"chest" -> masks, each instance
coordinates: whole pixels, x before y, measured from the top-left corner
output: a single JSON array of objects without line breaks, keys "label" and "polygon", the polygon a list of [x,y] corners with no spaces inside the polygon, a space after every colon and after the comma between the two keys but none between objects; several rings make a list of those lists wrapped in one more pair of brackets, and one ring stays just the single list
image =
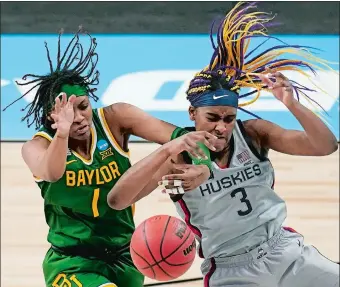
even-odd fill
[{"label": "chest", "polygon": [[257,162],[244,166],[229,167],[225,169],[221,169],[215,164],[213,164],[212,177],[207,181],[191,192],[185,193],[185,198],[189,200],[203,205],[209,202],[217,202],[232,198],[239,192],[243,190],[248,193],[256,193],[255,196],[258,196],[262,192],[266,193],[268,191],[272,192],[272,187],[274,180],[274,171],[269,161],[264,162]]},{"label": "chest", "polygon": [[68,152],[66,164],[66,168],[63,179],[64,184],[68,187],[96,186],[107,185],[112,186],[130,166],[130,162],[128,158],[123,156],[118,152],[105,140],[99,140],[91,151],[90,158],[86,159],[74,151],[70,150]]}]

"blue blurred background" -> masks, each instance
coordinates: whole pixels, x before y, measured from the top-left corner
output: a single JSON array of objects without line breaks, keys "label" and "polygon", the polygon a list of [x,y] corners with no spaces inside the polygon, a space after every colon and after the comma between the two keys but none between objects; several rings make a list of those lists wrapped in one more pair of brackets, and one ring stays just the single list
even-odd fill
[{"label": "blue blurred background", "polygon": [[[2,108],[25,93],[29,87],[16,85],[15,81],[20,79],[25,73],[44,74],[49,70],[44,44],[47,40],[52,57],[52,62],[56,60],[57,37],[56,31],[61,27],[65,27],[65,33],[74,31],[80,23],[97,38],[99,59],[100,82],[96,94],[100,100],[92,105],[98,107],[118,102],[126,102],[136,105],[158,118],[182,126],[190,125],[187,110],[189,104],[185,97],[185,91],[192,75],[209,63],[212,49],[208,33],[211,21],[229,9],[233,2],[202,2],[200,9],[187,2],[183,3],[173,2],[157,2],[153,4],[149,2],[134,3],[139,7],[140,14],[135,6],[125,10],[124,16],[119,13],[120,9],[124,9],[123,3],[107,3],[101,2],[94,8],[92,2],[82,3],[82,8],[87,17],[82,17],[77,13],[70,17],[72,10],[80,6],[77,2],[59,4],[42,2],[40,6],[35,2],[26,7],[24,2],[13,4],[2,2],[2,12],[7,13],[2,17],[1,54],[1,104]],[[330,1],[321,6],[317,4],[297,2],[289,3],[289,10],[284,2],[263,2],[258,5],[265,11],[278,12],[277,20],[284,24],[273,29],[274,35],[289,44],[307,45],[323,50],[317,55],[332,62],[339,62],[339,35],[336,23],[339,19]],[[335,135],[339,138],[339,75],[328,71],[318,71],[318,81],[328,94],[310,94],[328,112],[326,119]],[[20,111],[32,100],[35,90],[1,114],[1,140],[28,140],[35,131],[33,127],[29,129],[21,119],[25,114]],[[249,110],[286,128],[301,129],[300,125],[284,106],[271,95],[263,93],[260,98]],[[311,85],[305,78],[288,73],[286,75],[303,84]],[[311,18],[312,8],[319,16],[323,25],[319,25]],[[65,49],[72,36],[66,33],[62,38],[62,45]],[[23,13],[28,9],[38,17],[34,21]],[[267,47],[279,43],[273,40],[262,46],[259,52]],[[248,50],[260,43],[261,39],[254,39]],[[88,36],[82,36],[81,42],[86,46],[89,42]],[[247,114],[239,111],[239,118],[243,119],[250,118]],[[332,68],[338,72],[340,66],[333,63]],[[50,11],[54,12],[53,17],[48,18]],[[187,15],[190,11],[194,11],[188,19]],[[77,17],[83,20],[77,23]],[[310,13],[302,13],[307,9]]]}]

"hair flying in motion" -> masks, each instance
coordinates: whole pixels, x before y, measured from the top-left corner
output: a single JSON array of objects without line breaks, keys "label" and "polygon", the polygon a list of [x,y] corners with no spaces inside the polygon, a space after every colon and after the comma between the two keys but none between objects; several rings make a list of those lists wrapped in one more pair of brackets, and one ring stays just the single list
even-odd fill
[{"label": "hair flying in motion", "polygon": [[[302,74],[311,80],[314,86],[317,87],[312,81],[305,69],[309,70],[315,75],[317,70],[323,70],[328,69],[333,71],[328,62],[313,55],[309,50],[318,50],[312,47],[296,45],[289,45],[278,39],[266,34],[267,28],[276,24],[271,22],[274,18],[271,14],[254,10],[255,6],[255,2],[251,3],[240,2],[226,15],[218,27],[217,32],[217,43],[214,42],[213,34],[215,23],[211,26],[210,38],[214,51],[209,64],[201,72],[197,73],[191,81],[187,93],[187,99],[192,103],[196,101],[198,97],[207,92],[222,89],[233,91],[237,93],[239,99],[244,98],[256,94],[252,99],[238,104],[238,108],[256,117],[259,117],[241,108],[253,103],[259,98],[261,91],[267,89],[260,79],[258,74],[267,74],[269,69],[271,72],[286,71],[295,71]],[[298,100],[303,96],[312,104],[320,105],[307,95],[306,92],[315,91],[291,80],[293,86],[293,90]],[[262,45],[271,39],[278,40],[280,44],[267,49],[257,55],[254,55]],[[260,37],[264,38],[263,42],[250,51],[248,49],[251,39]],[[279,57],[286,54],[295,55],[300,59],[285,58]],[[249,88],[252,90],[240,96],[240,88]]]},{"label": "hair flying in motion", "polygon": [[[53,107],[56,96],[59,94],[61,86],[66,84],[82,86],[87,91],[87,95],[97,101],[98,99],[94,94],[95,88],[90,88],[91,85],[98,85],[99,81],[99,73],[96,69],[96,65],[98,61],[98,55],[94,52],[97,45],[96,39],[91,37],[90,33],[83,32],[81,26],[68,45],[63,55],[61,55],[61,48],[60,42],[63,31],[59,31],[58,42],[57,63],[54,69],[49,50],[46,41],[45,46],[50,69],[49,74],[43,75],[25,74],[22,78],[25,82],[21,83],[15,82],[19,85],[30,85],[34,84],[28,91],[19,98],[7,106],[4,110],[21,99],[31,91],[37,87],[38,89],[32,102],[27,105],[22,111],[29,109],[26,115],[22,119],[22,121],[27,120],[28,127],[35,123],[37,129],[42,125],[49,129],[52,122],[48,119],[48,115]],[[84,55],[84,50],[82,44],[78,42],[80,33],[88,34],[91,42],[88,51]],[[28,77],[34,78],[31,81],[25,81]],[[33,116],[33,120],[29,121],[30,116]]]}]

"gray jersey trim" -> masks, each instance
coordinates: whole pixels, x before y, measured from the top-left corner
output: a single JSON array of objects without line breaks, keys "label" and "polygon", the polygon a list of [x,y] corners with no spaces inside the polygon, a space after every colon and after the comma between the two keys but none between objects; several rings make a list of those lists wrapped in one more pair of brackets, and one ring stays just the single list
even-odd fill
[{"label": "gray jersey trim", "polygon": [[238,126],[243,138],[248,146],[250,150],[253,154],[255,156],[261,161],[265,161],[268,160],[267,154],[269,153],[262,147],[261,148],[261,152],[259,153],[257,149],[255,147],[252,139],[247,133],[244,126],[242,121],[241,120],[237,120],[237,122]]}]

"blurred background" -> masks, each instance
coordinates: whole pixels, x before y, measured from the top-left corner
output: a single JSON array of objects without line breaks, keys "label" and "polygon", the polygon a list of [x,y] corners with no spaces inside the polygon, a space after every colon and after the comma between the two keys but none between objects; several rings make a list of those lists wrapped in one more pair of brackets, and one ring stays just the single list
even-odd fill
[{"label": "blurred background", "polygon": [[[49,70],[44,43],[46,41],[51,52],[52,61],[56,60],[57,34],[63,27],[62,46],[65,48],[80,25],[97,38],[99,59],[98,66],[101,75],[96,95],[100,98],[95,107],[122,101],[134,104],[162,119],[181,125],[189,124],[187,113],[188,103],[185,98],[185,90],[193,74],[207,65],[212,54],[212,48],[209,37],[210,27],[214,19],[220,19],[236,4],[232,1],[206,2],[43,2],[1,2],[1,105],[5,106],[29,90],[32,86],[18,86],[14,83],[27,73],[42,75]],[[270,28],[269,32],[289,44],[296,44],[310,46],[321,49],[318,55],[329,61],[339,62],[339,2],[270,2],[260,1],[259,6],[262,11],[277,14],[274,22],[280,25]],[[31,100],[36,90],[34,90],[21,101],[12,106],[8,112],[2,114],[1,140],[25,140],[33,134],[33,128],[27,129],[25,123],[19,123],[23,113],[19,111]],[[339,137],[339,120],[336,102],[339,89],[338,74],[319,71],[319,77],[324,88],[331,96],[316,95],[316,99],[331,117],[327,119],[332,125],[334,133]],[[285,107],[263,92],[261,99],[249,108],[255,111],[261,116],[289,128],[300,128],[296,120],[288,114]],[[274,40],[266,44],[261,49],[280,43]],[[249,50],[262,40],[257,38],[251,43]],[[89,42],[89,38],[83,35],[82,42],[86,46]],[[339,70],[339,64],[331,65],[335,70]],[[297,81],[307,82],[298,75]],[[248,116],[240,112],[241,119]],[[130,89],[133,82],[134,89]]]},{"label": "blurred background", "polygon": [[[54,64],[56,58],[57,34],[63,27],[62,47],[65,48],[80,25],[97,38],[99,59],[100,82],[96,93],[99,98],[94,107],[104,106],[116,102],[127,102],[140,107],[154,116],[181,126],[191,125],[187,114],[188,104],[185,95],[188,83],[194,74],[208,64],[212,53],[209,34],[212,21],[222,17],[237,3],[233,1],[203,2],[77,2],[24,2],[1,2],[1,109],[24,94],[30,87],[17,85],[15,81],[20,80],[24,74],[46,74],[49,68],[44,43],[47,42]],[[2,262],[1,285],[5,287],[16,287],[43,286],[41,263],[48,246],[46,242],[46,227],[43,214],[43,203],[38,190],[20,156],[21,144],[35,133],[19,120],[25,115],[21,111],[32,99],[36,90],[32,90],[29,94],[1,114],[1,187],[1,258]],[[277,191],[287,202],[289,213],[287,223],[305,235],[307,241],[317,246],[319,250],[334,261],[339,261],[339,151],[332,155],[322,158],[300,158],[272,153],[272,160],[277,172],[278,184]],[[321,49],[317,55],[331,62],[339,62],[339,2],[259,1],[260,10],[277,14],[275,21],[282,24],[269,29],[269,33],[287,43],[311,46]],[[319,70],[317,79],[328,95],[318,94],[313,96],[327,112],[327,121],[339,140],[339,74]],[[301,129],[300,125],[287,109],[269,94],[263,93],[260,98],[249,110],[286,128]],[[153,195],[139,203],[136,215],[136,224],[148,217],[161,212],[176,215],[171,203],[159,195]],[[139,138],[132,138],[132,163],[156,149],[157,145],[141,143]],[[190,271],[181,279],[188,280],[200,277],[199,258]],[[89,44],[89,38],[83,35],[80,40],[85,46]],[[300,75],[296,81],[310,85]],[[338,72],[339,64],[335,63],[330,66]],[[240,112],[239,117],[245,120],[248,116]],[[254,40],[249,50],[261,41]],[[148,284],[155,283],[147,279]]]}]

